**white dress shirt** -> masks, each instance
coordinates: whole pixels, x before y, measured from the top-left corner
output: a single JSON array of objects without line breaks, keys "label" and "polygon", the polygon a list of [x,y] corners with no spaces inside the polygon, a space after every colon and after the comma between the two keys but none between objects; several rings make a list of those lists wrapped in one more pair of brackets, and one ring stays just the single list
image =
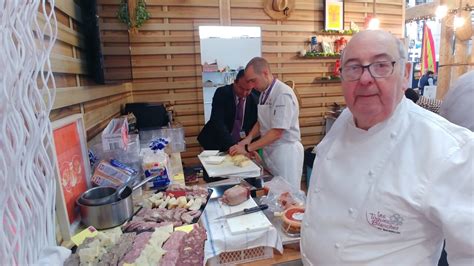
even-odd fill
[{"label": "white dress shirt", "polygon": [[336,121],[331,130],[318,146],[308,193],[307,206],[303,222],[301,246],[302,258],[305,265],[437,265],[445,238],[449,265],[473,265],[474,261],[474,160],[474,134],[466,129],[459,127],[403,98],[391,118],[365,131],[356,127],[350,110],[346,109]]}]

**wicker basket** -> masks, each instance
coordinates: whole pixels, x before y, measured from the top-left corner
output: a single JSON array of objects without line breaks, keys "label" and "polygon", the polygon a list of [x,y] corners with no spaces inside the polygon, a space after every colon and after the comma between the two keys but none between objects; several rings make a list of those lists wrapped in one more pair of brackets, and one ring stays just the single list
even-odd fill
[{"label": "wicker basket", "polygon": [[228,252],[224,252],[208,260],[207,265],[211,266],[224,265],[232,265],[244,263],[259,260],[273,258],[273,247],[267,247],[261,246],[258,247],[242,250]]}]

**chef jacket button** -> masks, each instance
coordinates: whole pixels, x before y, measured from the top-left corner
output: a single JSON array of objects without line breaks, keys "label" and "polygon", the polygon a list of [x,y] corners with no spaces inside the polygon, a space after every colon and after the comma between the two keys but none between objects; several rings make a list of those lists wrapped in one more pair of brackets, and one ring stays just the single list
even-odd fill
[{"label": "chef jacket button", "polygon": [[326,157],[326,161],[327,159],[328,161],[332,159],[330,157]]},{"label": "chef jacket button", "polygon": [[320,189],[319,188],[315,188],[314,191],[314,193],[319,193],[320,191]]},{"label": "chef jacket button", "polygon": [[358,211],[354,209],[350,208],[352,209],[352,213],[351,211],[350,213],[352,217],[353,218],[357,218]]},{"label": "chef jacket button", "polygon": [[309,227],[309,223],[308,222],[304,222],[304,226],[307,227]]},{"label": "chef jacket button", "polygon": [[337,249],[338,249],[342,246],[338,243],[337,243],[333,246]]},{"label": "chef jacket button", "polygon": [[371,170],[369,170],[368,175],[372,177],[373,175],[374,177],[374,172]]},{"label": "chef jacket button", "polygon": [[351,215],[352,214],[354,213],[354,209],[353,208],[349,208],[348,211]]},{"label": "chef jacket button", "polygon": [[390,134],[390,136],[393,140],[394,139],[397,137],[397,133],[393,132]]}]

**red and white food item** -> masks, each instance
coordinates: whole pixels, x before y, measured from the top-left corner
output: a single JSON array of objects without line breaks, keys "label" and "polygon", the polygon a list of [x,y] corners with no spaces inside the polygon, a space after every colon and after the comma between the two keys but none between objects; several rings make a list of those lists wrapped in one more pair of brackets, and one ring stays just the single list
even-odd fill
[{"label": "red and white food item", "polygon": [[237,205],[247,200],[250,196],[250,192],[249,188],[239,185],[234,186],[234,187],[227,189],[224,193],[222,198],[222,202],[228,205],[232,206]]},{"label": "red and white food item", "polygon": [[182,231],[174,231],[162,247],[166,252],[160,261],[160,265],[177,265],[177,262],[182,251],[184,247],[184,241],[187,234],[188,233],[186,233]]},{"label": "red and white food item", "polygon": [[206,230],[202,227],[195,224],[192,231],[188,233],[184,240],[184,246],[180,254],[178,261],[176,265],[184,266],[188,266],[203,265],[204,259],[204,244],[207,238]]},{"label": "red and white food item", "polygon": [[138,234],[134,240],[134,241],[130,250],[123,258],[119,263],[119,266],[123,266],[126,263],[130,264],[135,262],[136,259],[139,258],[141,253],[150,239],[153,233],[151,232],[143,232],[145,233]]},{"label": "red and white food item", "polygon": [[[133,263],[135,265],[158,265],[162,257],[166,251],[161,248],[163,244],[170,236],[173,231],[173,226],[169,224],[168,226],[160,227],[155,230],[148,241],[145,246],[140,253],[139,257],[134,260]],[[138,237],[141,235],[139,233]]]},{"label": "red and white food item", "polygon": [[290,192],[283,192],[278,198],[278,202],[284,210],[286,210],[293,207],[300,207],[301,205],[299,202],[294,199]]},{"label": "red and white food item", "polygon": [[287,209],[283,214],[282,219],[283,222],[282,225],[284,231],[289,234],[292,235],[300,234],[301,226],[305,210],[303,207],[295,207]]}]

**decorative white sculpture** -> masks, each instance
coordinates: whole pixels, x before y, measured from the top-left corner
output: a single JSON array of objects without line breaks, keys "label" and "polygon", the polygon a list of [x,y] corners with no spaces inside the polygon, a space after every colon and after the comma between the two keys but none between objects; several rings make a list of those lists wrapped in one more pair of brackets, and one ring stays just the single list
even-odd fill
[{"label": "decorative white sculpture", "polygon": [[55,85],[49,57],[57,35],[57,28],[54,10],[54,0],[30,1],[9,1],[1,1],[0,22],[0,64],[1,68],[0,75],[0,210],[0,265],[31,265],[38,261],[44,248],[56,246],[55,233],[55,198],[56,190],[53,155],[53,148],[51,140],[52,133],[49,115],[54,101]]}]

